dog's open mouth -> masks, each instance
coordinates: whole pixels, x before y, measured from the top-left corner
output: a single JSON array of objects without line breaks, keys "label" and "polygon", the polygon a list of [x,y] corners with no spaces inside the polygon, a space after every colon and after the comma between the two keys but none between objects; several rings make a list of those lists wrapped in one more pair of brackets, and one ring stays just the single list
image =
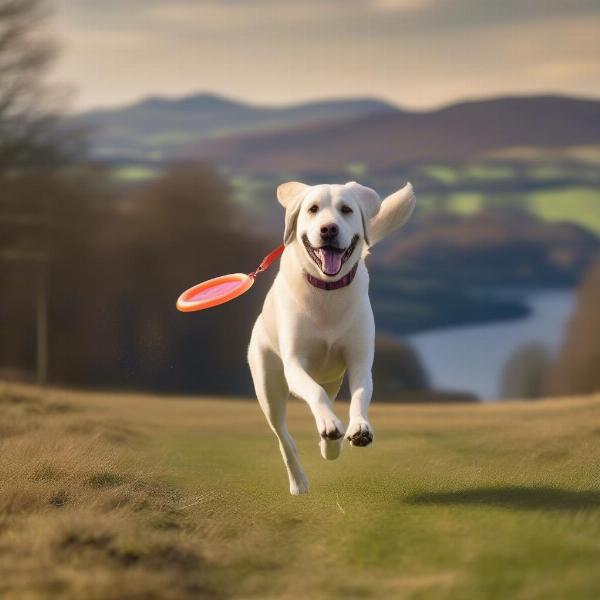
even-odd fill
[{"label": "dog's open mouth", "polygon": [[326,245],[319,247],[313,247],[310,243],[306,233],[302,238],[303,242],[308,254],[326,276],[334,276],[339,273],[343,265],[352,254],[359,240],[359,235],[355,235],[347,248],[340,248],[330,245]]}]

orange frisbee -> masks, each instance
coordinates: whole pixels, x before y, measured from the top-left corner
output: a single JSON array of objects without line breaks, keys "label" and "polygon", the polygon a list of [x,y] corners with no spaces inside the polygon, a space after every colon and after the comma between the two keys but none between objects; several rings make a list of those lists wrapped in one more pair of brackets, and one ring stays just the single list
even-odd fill
[{"label": "orange frisbee", "polygon": [[248,290],[254,284],[254,279],[247,274],[239,273],[225,275],[211,279],[196,285],[190,288],[181,294],[177,301],[177,309],[183,312],[190,312],[210,308],[227,302],[239,296]]},{"label": "orange frisbee", "polygon": [[214,307],[227,302],[243,294],[251,288],[257,275],[268,268],[274,260],[278,258],[284,250],[284,246],[280,246],[265,257],[257,269],[249,274],[237,273],[220,276],[200,283],[183,292],[179,297],[176,304],[178,310],[184,312],[192,312]]}]

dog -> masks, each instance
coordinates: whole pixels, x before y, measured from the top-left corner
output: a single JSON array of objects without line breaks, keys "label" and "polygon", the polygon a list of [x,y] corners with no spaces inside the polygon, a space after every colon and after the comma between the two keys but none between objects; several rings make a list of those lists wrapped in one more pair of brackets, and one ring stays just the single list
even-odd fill
[{"label": "dog", "polygon": [[[369,278],[365,262],[369,248],[405,223],[413,210],[416,200],[410,183],[382,201],[374,190],[354,182],[344,184],[311,186],[298,182],[287,182],[277,188],[277,198],[285,210],[284,250],[281,257],[280,268],[253,328],[248,351],[248,359],[257,398],[269,425],[277,437],[289,478],[290,494],[297,495],[308,492],[308,481],[299,460],[294,441],[287,428],[286,413],[288,398],[293,395],[306,401],[315,419],[322,457],[331,461],[339,456],[344,435],[352,446],[365,447],[372,443],[374,434],[367,415],[373,389],[371,372],[374,355],[375,324],[368,294]],[[347,371],[351,395],[348,429],[334,413],[333,403]]]}]

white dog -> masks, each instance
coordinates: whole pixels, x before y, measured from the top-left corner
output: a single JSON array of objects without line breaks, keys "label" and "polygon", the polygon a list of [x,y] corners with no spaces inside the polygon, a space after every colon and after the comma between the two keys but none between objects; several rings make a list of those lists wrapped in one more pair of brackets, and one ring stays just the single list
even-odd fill
[{"label": "white dog", "polygon": [[[323,458],[334,459],[339,456],[344,433],[352,446],[367,446],[373,441],[373,433],[367,415],[372,393],[372,370],[375,331],[373,315],[368,296],[369,277],[364,261],[369,247],[406,222],[415,204],[414,188],[409,184],[382,201],[374,190],[353,182],[342,185],[325,185],[309,186],[296,181],[280,185],[276,196],[285,210],[284,250],[279,271],[253,329],[248,354],[248,359],[258,400],[270,426],[277,437],[289,477],[291,495],[308,492],[308,482],[298,458],[295,444],[287,429],[286,408],[290,393],[306,401],[315,419]],[[348,430],[333,411],[333,403],[347,370],[351,395]]]}]

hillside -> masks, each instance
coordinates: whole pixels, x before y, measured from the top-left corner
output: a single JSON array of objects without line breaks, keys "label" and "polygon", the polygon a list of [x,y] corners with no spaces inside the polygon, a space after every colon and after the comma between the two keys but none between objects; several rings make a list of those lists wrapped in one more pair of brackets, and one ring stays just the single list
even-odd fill
[{"label": "hillside", "polygon": [[88,130],[92,144],[92,155],[97,158],[120,159],[149,159],[153,160],[172,157],[181,153],[182,148],[211,139],[231,136],[251,131],[265,133],[297,126],[305,126],[336,119],[343,119],[375,113],[395,112],[395,108],[385,102],[368,98],[357,98],[312,102],[282,107],[272,107],[252,105],[209,94],[196,94],[175,99],[152,97],[121,108],[85,112],[74,117],[70,123]]},{"label": "hillside", "polygon": [[283,171],[337,170],[349,163],[359,162],[376,171],[414,162],[478,160],[484,155],[534,148],[546,151],[600,145],[600,101],[554,96],[508,97],[462,102],[435,110],[422,112],[402,110],[373,98],[338,99],[277,107],[252,105],[209,94],[197,94],[176,99],[153,97],[125,107],[86,112],[72,118],[71,124],[89,131],[92,157],[112,161],[150,161],[157,162],[194,157],[258,172]]},{"label": "hillside", "polygon": [[250,134],[203,143],[193,151],[196,156],[215,162],[225,163],[257,172],[279,171],[290,169],[297,171],[315,171],[338,170],[346,164],[358,162],[375,171],[396,167],[404,163],[444,161],[461,161],[479,159],[484,155],[508,149],[523,148],[559,149],[572,146],[600,145],[600,101],[548,96],[534,97],[510,97],[460,103],[429,112],[414,112],[402,111],[372,114],[342,121],[299,127],[268,134]]},{"label": "hillside", "polygon": [[290,406],[291,429],[312,485],[308,497],[289,497],[277,446],[256,404],[248,402],[51,390],[42,395],[34,388],[0,384],[0,453],[0,595],[7,598],[50,599],[143,599],[232,598],[281,599],[338,597],[469,600],[499,599],[594,600],[599,597],[600,473],[599,396],[493,405],[415,406],[373,405],[372,418],[377,440],[370,449],[345,447],[339,461],[324,462],[319,455],[313,424],[305,406],[297,401]]}]

